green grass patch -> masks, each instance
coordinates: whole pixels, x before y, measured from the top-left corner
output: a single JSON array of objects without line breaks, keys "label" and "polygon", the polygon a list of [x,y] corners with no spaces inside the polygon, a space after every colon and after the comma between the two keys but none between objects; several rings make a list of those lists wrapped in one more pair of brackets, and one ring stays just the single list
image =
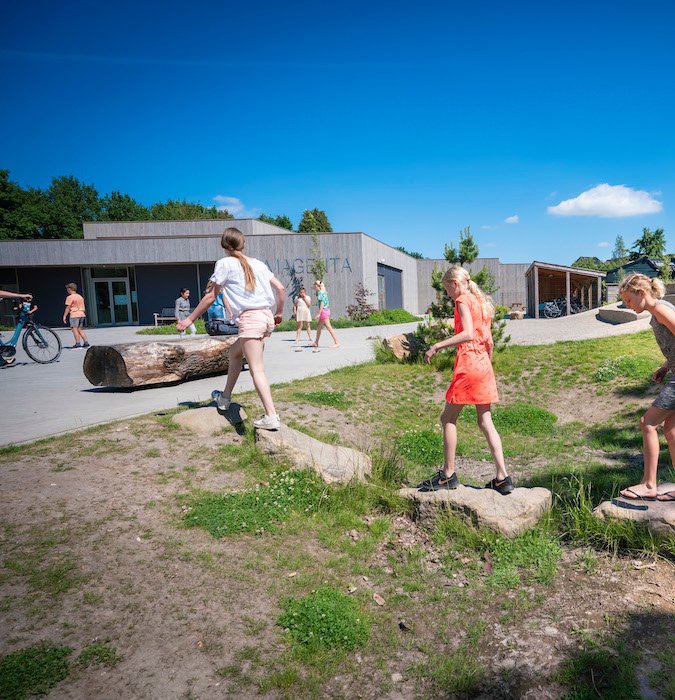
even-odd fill
[{"label": "green grass patch", "polygon": [[272,474],[266,484],[259,484],[253,489],[248,491],[223,495],[210,493],[187,497],[183,505],[188,509],[183,519],[186,525],[192,527],[202,527],[215,537],[219,537],[241,533],[258,533],[272,529],[277,523],[287,520],[294,514],[307,514],[315,512],[324,501],[329,500],[330,491],[314,472],[300,471],[280,471]]},{"label": "green grass patch", "polygon": [[82,650],[77,660],[78,664],[83,667],[88,667],[94,665],[104,666],[108,668],[113,668],[121,661],[121,657],[113,646],[106,641],[98,641],[91,644]]},{"label": "green grass patch", "polygon": [[329,406],[339,408],[344,408],[350,405],[351,403],[342,391],[312,391],[308,392],[296,392],[292,394],[292,398],[304,402],[319,406]]},{"label": "green grass patch", "polygon": [[39,695],[46,695],[51,689],[68,676],[69,672],[69,657],[73,650],[69,647],[57,647],[44,644],[41,644],[15,652],[3,657],[0,663],[0,699],[5,700],[22,700],[29,697]]},{"label": "green grass patch", "polygon": [[398,446],[402,455],[411,462],[418,465],[427,466],[437,465],[443,462],[444,455],[443,448],[443,438],[439,433],[432,430],[412,430],[404,433],[398,440]]},{"label": "green grass patch", "polygon": [[613,649],[603,648],[593,645],[566,661],[553,679],[569,687],[570,691],[564,696],[565,700],[595,700],[602,698],[617,700],[637,700],[641,697],[635,671],[639,658],[637,653],[629,651],[622,645],[616,644]]},{"label": "green grass patch", "polygon": [[348,596],[329,586],[323,586],[299,599],[288,599],[282,604],[283,612],[277,623],[284,628],[290,636],[295,647],[305,652],[313,653],[330,650],[353,650],[364,646],[369,638],[369,623],[360,611],[354,598]]},{"label": "green grass patch", "polygon": [[608,359],[601,363],[595,372],[593,377],[596,382],[608,382],[618,377],[645,381],[649,379],[659,366],[653,355],[649,356],[641,355],[623,355]]},{"label": "green grass patch", "polygon": [[[175,323],[142,329],[137,331],[136,334],[145,335],[179,335],[179,331],[178,331]],[[197,319],[194,323],[198,334],[206,334],[205,324],[202,319]]]}]

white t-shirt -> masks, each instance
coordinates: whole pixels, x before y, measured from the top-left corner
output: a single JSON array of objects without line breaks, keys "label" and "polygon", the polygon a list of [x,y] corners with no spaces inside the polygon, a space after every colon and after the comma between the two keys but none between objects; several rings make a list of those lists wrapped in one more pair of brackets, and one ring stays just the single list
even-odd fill
[{"label": "white t-shirt", "polygon": [[240,262],[235,256],[226,256],[216,262],[214,272],[210,279],[214,283],[224,287],[226,296],[232,308],[234,319],[238,317],[241,312],[256,309],[273,309],[276,304],[276,298],[270,283],[274,275],[264,262],[254,258],[246,257],[253,270],[256,280],[256,287],[253,291],[246,290],[244,272]]}]

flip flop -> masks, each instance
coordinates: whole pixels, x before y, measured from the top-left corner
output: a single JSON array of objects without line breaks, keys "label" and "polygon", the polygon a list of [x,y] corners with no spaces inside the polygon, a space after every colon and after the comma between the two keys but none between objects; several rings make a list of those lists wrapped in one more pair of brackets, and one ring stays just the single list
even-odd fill
[{"label": "flip flop", "polygon": [[630,503],[625,501],[621,501],[617,499],[612,499],[611,501],[612,505],[620,508],[632,510],[644,511],[648,510],[648,506]]},{"label": "flip flop", "polygon": [[656,500],[662,502],[675,502],[675,490],[656,495]]},{"label": "flip flop", "polygon": [[[647,496],[641,495],[634,491],[630,488],[625,488],[620,493],[620,497],[629,500],[656,501],[656,496]],[[629,496],[625,494],[633,494]]]}]

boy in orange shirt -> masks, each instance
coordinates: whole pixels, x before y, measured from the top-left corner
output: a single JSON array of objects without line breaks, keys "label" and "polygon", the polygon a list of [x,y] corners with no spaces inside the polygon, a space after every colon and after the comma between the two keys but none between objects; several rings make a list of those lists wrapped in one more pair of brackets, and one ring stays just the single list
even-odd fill
[{"label": "boy in orange shirt", "polygon": [[90,345],[84,332],[85,316],[85,303],[83,297],[77,293],[77,285],[73,282],[66,285],[68,295],[65,301],[65,309],[63,317],[64,325],[69,315],[69,324],[73,333],[75,341],[73,348],[88,348]]}]

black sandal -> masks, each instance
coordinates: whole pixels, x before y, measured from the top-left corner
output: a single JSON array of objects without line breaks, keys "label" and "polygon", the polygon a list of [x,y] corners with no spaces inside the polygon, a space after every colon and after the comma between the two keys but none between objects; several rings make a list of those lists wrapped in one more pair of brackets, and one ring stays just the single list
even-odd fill
[{"label": "black sandal", "polygon": [[485,485],[485,489],[491,489],[496,491],[502,495],[508,495],[514,490],[514,486],[512,480],[510,476],[506,476],[503,480],[499,481],[495,478],[493,479]]}]

